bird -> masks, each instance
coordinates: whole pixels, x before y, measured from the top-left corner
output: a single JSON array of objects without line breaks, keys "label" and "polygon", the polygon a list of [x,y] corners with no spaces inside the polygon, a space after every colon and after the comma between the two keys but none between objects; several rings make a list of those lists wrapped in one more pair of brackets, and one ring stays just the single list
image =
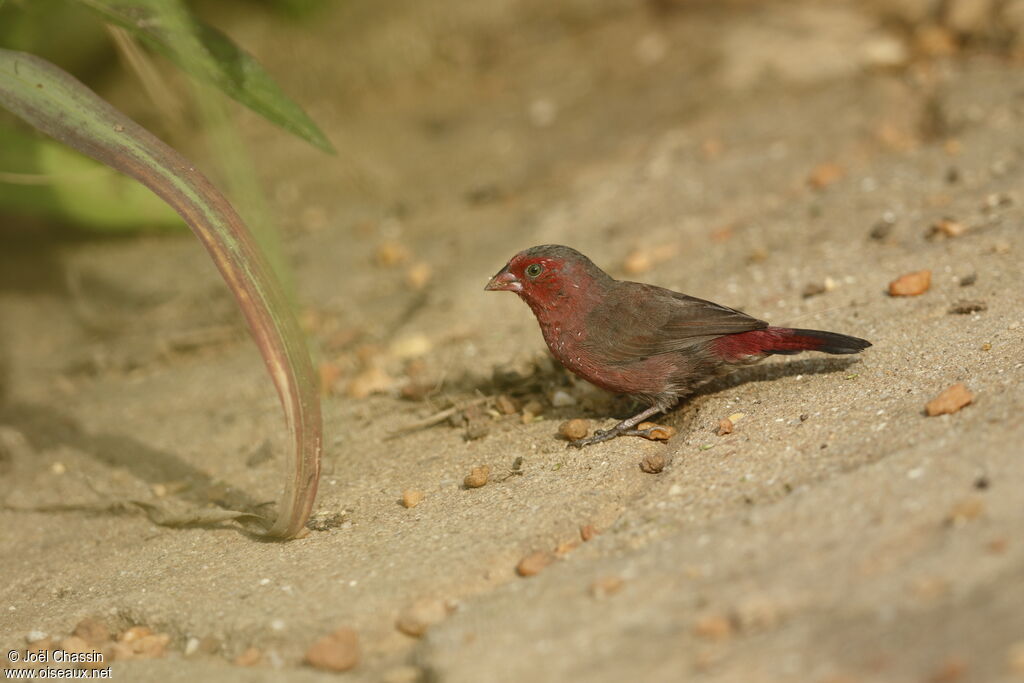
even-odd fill
[{"label": "bird", "polygon": [[632,397],[649,407],[609,429],[568,443],[578,448],[626,435],[651,437],[653,427],[641,430],[636,426],[654,415],[668,411],[702,384],[733,369],[759,361],[771,355],[816,351],[831,354],[856,354],[873,345],[864,339],[827,331],[774,327],[739,310],[657,286],[612,278],[582,253],[564,245],[539,245],[519,252],[484,286],[487,291],[513,291],[531,308],[550,352],[567,369],[599,388]]}]

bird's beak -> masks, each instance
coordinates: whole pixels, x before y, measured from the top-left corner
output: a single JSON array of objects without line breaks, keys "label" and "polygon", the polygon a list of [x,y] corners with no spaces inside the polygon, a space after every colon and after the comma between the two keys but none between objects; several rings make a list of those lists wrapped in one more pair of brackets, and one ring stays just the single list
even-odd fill
[{"label": "bird's beak", "polygon": [[507,266],[493,276],[485,287],[486,291],[510,291],[517,292],[522,291],[522,283],[510,272]]}]

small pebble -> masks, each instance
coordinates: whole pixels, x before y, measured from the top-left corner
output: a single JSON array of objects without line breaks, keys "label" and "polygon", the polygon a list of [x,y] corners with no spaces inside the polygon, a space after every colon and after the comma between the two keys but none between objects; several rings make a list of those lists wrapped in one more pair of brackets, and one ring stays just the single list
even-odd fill
[{"label": "small pebble", "polygon": [[543,413],[543,406],[538,400],[530,400],[522,407],[522,420],[524,424],[529,424]]},{"label": "small pebble", "polygon": [[618,592],[624,586],[624,580],[619,576],[608,576],[597,579],[593,582],[590,587],[591,594],[594,598],[603,599]]},{"label": "small pebble", "polygon": [[248,667],[256,666],[262,662],[262,652],[257,648],[253,647],[249,647],[234,659],[235,666]]},{"label": "small pebble", "polygon": [[137,657],[144,659],[163,658],[166,654],[166,648],[170,641],[170,634],[152,634],[138,639],[131,644],[133,651]]},{"label": "small pebble", "polygon": [[495,398],[495,406],[499,412],[504,415],[510,415],[514,414],[519,410],[514,400],[503,394]]},{"label": "small pebble", "polygon": [[719,421],[717,433],[720,436],[731,434],[734,430],[734,425],[732,421],[728,418],[724,418]]},{"label": "small pebble", "polygon": [[941,237],[951,238],[960,236],[968,229],[964,224],[951,218],[945,217],[931,225],[926,236],[930,238]]},{"label": "small pebble", "polygon": [[815,189],[823,189],[833,184],[844,177],[845,173],[845,169],[839,164],[828,162],[830,163],[823,163],[814,168],[809,176],[807,181],[810,186]]},{"label": "small pebble", "polygon": [[449,612],[447,605],[442,600],[432,599],[423,599],[414,603],[401,612],[396,622],[396,626],[399,631],[413,637],[421,637],[433,625],[441,622],[448,616]]},{"label": "small pebble", "polygon": [[660,454],[649,454],[642,459],[639,465],[642,471],[649,474],[656,474],[662,472],[666,464],[666,457]]},{"label": "small pebble", "polygon": [[589,434],[590,426],[588,420],[576,418],[562,423],[559,427],[559,435],[568,440],[573,441],[584,438]]},{"label": "small pebble", "polygon": [[906,274],[890,282],[888,291],[890,296],[916,296],[924,293],[930,288],[931,280],[931,270],[922,270]]},{"label": "small pebble", "polygon": [[958,282],[961,287],[965,287],[974,285],[977,280],[977,273],[971,273],[961,277]]},{"label": "small pebble", "polygon": [[467,488],[477,488],[485,486],[489,482],[490,466],[486,465],[473,467],[468,475],[464,479],[464,486]]},{"label": "small pebble", "polygon": [[416,507],[424,498],[424,494],[422,491],[413,489],[408,489],[402,492],[402,503],[404,507],[409,508]]},{"label": "small pebble", "polygon": [[598,529],[592,524],[583,525],[580,529],[580,533],[581,539],[585,542],[590,541],[600,533]]},{"label": "small pebble", "polygon": [[824,284],[816,282],[806,284],[801,293],[802,298],[811,298],[825,293],[827,290]]},{"label": "small pebble", "polygon": [[516,573],[523,577],[528,577],[536,575],[550,564],[551,564],[554,558],[551,554],[545,551],[536,551],[522,558],[516,567]]},{"label": "small pebble", "polygon": [[554,552],[556,556],[563,557],[569,554],[579,546],[580,541],[576,539],[572,539],[568,540],[562,541],[556,546]]},{"label": "small pebble", "polygon": [[667,441],[677,433],[676,428],[666,425],[661,425],[650,422],[643,422],[636,426],[638,430],[643,431],[650,430],[649,434],[644,437],[650,440],[656,440]]},{"label": "small pebble", "polygon": [[964,407],[973,402],[974,396],[963,383],[957,383],[948,388],[941,393],[934,399],[926,404],[925,411],[928,416],[933,416],[956,413]]},{"label": "small pebble", "polygon": [[305,657],[306,661],[315,668],[330,671],[346,671],[351,669],[359,663],[360,657],[360,651],[357,633],[352,628],[343,627],[317,641],[307,650]]},{"label": "small pebble", "polygon": [[723,641],[732,637],[733,633],[733,626],[731,620],[727,617],[723,615],[706,615],[697,620],[694,626],[694,634],[699,637],[704,639],[716,641]]},{"label": "small pebble", "polygon": [[139,640],[152,634],[152,630],[145,626],[133,626],[126,630],[119,636],[118,641],[127,644],[131,644]]},{"label": "small pebble", "polygon": [[375,251],[374,258],[378,266],[385,267],[391,267],[402,264],[410,259],[410,254],[408,249],[401,243],[394,241],[388,241],[379,245]]},{"label": "small pebble", "polygon": [[432,269],[429,264],[420,262],[413,265],[406,271],[406,282],[413,290],[421,290],[425,288],[431,279],[432,273]]}]

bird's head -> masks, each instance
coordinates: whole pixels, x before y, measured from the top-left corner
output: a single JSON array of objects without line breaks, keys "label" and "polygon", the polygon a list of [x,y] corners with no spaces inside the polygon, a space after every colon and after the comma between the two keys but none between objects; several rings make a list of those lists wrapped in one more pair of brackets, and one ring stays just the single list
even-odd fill
[{"label": "bird's head", "polygon": [[513,291],[533,307],[549,307],[560,299],[575,298],[582,287],[597,279],[611,279],[585,256],[572,248],[559,245],[542,245],[525,250],[515,255],[488,283],[484,289],[491,291]]}]

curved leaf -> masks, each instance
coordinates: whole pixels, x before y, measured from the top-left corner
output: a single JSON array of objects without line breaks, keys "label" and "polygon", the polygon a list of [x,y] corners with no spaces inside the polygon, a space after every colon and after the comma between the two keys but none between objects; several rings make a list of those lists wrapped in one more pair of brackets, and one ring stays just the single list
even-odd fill
[{"label": "curved leaf", "polygon": [[256,59],[243,50],[224,34],[194,17],[179,0],[74,0],[98,13],[108,21],[123,28],[172,61],[189,74],[215,86],[231,97],[269,120],[326,152],[334,153],[335,149],[309,116],[281,90]]},{"label": "curved leaf", "polygon": [[318,482],[322,435],[320,404],[309,355],[289,305],[263,254],[257,249],[243,222],[227,200],[190,162],[59,68],[30,54],[0,49],[0,104],[41,131],[95,159],[144,183],[182,216],[206,248],[239,303],[277,389],[294,444],[293,465],[279,508],[279,515],[266,532],[269,537],[290,538],[301,532],[312,506]]}]

